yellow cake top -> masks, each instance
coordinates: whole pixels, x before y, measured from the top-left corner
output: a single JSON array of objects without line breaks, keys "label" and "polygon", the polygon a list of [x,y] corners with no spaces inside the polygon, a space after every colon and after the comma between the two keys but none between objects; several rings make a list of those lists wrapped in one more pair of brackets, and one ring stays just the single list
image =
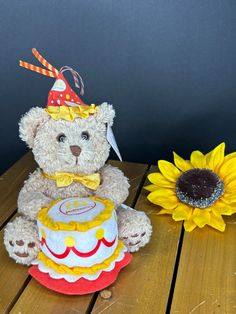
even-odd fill
[{"label": "yellow cake top", "polygon": [[[114,209],[114,205],[112,201],[103,199],[96,197],[88,197],[85,199],[99,203],[103,205],[103,207],[99,214],[90,221],[77,221],[72,219],[72,220],[66,222],[60,221],[55,221],[49,214],[50,210],[56,205],[62,201],[62,199],[59,199],[53,202],[47,207],[41,209],[38,214],[38,220],[46,227],[51,230],[72,231],[77,231],[84,232],[89,230],[102,224],[102,223],[110,218]],[[78,202],[79,204],[80,199],[79,197]]]}]

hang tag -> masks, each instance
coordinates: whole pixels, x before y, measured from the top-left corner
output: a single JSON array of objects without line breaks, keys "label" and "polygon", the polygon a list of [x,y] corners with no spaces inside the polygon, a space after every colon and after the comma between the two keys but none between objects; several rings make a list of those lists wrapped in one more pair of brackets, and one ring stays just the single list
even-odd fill
[{"label": "hang tag", "polygon": [[133,210],[135,209],[124,204],[121,204],[120,207],[126,210]]},{"label": "hang tag", "polygon": [[117,155],[121,162],[122,160],[122,158],[116,142],[111,126],[107,125],[107,135],[106,133],[107,140]]}]

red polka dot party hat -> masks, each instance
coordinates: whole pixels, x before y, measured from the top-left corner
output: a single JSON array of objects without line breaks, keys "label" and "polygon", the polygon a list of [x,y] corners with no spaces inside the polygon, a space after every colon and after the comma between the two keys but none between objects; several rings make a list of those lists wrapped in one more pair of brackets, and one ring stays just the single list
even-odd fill
[{"label": "red polka dot party hat", "polygon": [[68,71],[72,73],[76,87],[80,89],[80,94],[83,95],[84,91],[84,85],[81,77],[76,71],[69,67],[65,66],[58,70],[40,55],[36,48],[32,48],[32,53],[37,59],[46,69],[42,68],[20,60],[20,66],[33,71],[41,74],[47,76],[55,78],[56,80],[50,91],[49,90],[47,105],[45,109],[52,118],[56,120],[60,119],[64,119],[69,121],[73,121],[77,118],[86,118],[95,113],[96,111],[96,107],[94,104],[88,105],[83,102],[80,98],[72,89],[64,77],[63,72]]}]

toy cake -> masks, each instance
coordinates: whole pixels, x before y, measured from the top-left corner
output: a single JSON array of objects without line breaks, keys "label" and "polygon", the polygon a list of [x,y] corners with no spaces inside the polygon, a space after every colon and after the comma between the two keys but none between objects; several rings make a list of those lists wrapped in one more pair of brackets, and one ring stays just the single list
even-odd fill
[{"label": "toy cake", "polygon": [[75,197],[54,201],[49,207],[41,209],[39,213],[37,222],[38,226],[41,250],[29,271],[32,276],[44,285],[53,290],[67,294],[81,294],[90,293],[104,288],[114,282],[120,270],[130,262],[132,257],[128,252],[122,241],[118,240],[118,234],[117,219],[114,205],[110,200],[106,200],[95,197],[90,197],[84,198]]}]

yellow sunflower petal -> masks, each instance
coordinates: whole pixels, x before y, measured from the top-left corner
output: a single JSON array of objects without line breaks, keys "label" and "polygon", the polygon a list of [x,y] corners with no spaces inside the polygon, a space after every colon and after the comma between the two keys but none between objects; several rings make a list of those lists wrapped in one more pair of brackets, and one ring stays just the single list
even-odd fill
[{"label": "yellow sunflower petal", "polygon": [[177,179],[181,173],[173,164],[169,162],[164,160],[160,160],[159,162],[158,160],[158,166],[161,172],[165,178],[172,182],[176,182]]},{"label": "yellow sunflower petal", "polygon": [[236,157],[232,158],[231,158],[223,162],[223,163],[220,168],[219,167],[218,173],[223,180],[226,184],[230,182],[234,179],[235,179],[236,175]]},{"label": "yellow sunflower petal", "polygon": [[235,213],[236,213],[236,203],[227,204],[224,200],[225,199],[221,198],[212,206],[212,211],[217,215],[227,215],[229,216]]},{"label": "yellow sunflower petal", "polygon": [[157,186],[165,188],[175,188],[175,183],[173,182],[171,182],[164,177],[161,173],[152,173],[148,175],[148,177],[149,181]]},{"label": "yellow sunflower petal", "polygon": [[217,172],[219,168],[222,164],[224,160],[225,144],[224,142],[223,142],[206,155],[206,157],[208,168],[212,170]]},{"label": "yellow sunflower petal", "polygon": [[212,211],[215,215],[225,215],[229,216],[235,213],[236,213],[236,207],[232,207],[229,205],[227,205],[223,208],[213,208]]},{"label": "yellow sunflower petal", "polygon": [[173,191],[168,189],[158,189],[158,190],[151,192],[147,197],[149,201],[164,208],[165,209],[173,209],[177,206],[179,201]]},{"label": "yellow sunflower petal", "polygon": [[225,193],[221,198],[221,199],[224,203],[229,204],[236,203],[236,194],[232,193]]},{"label": "yellow sunflower petal", "polygon": [[203,227],[210,222],[210,214],[207,210],[196,208],[195,207],[192,217],[193,221],[195,222],[197,226],[201,228]]},{"label": "yellow sunflower petal", "polygon": [[157,214],[157,215],[168,214],[172,214],[173,213],[173,209],[161,209]]},{"label": "yellow sunflower petal", "polygon": [[185,204],[181,203],[179,203],[177,207],[175,209],[173,213],[172,217],[175,221],[188,220],[191,216],[192,212],[192,208],[189,206]]},{"label": "yellow sunflower petal", "polygon": [[190,158],[190,161],[193,167],[198,168],[205,168],[206,166],[206,157],[199,151],[193,151]]},{"label": "yellow sunflower petal", "polygon": [[185,220],[184,223],[184,229],[188,232],[190,232],[195,229],[197,225],[195,223],[192,219],[188,220]]},{"label": "yellow sunflower petal", "polygon": [[174,162],[177,168],[178,168],[182,171],[184,172],[190,170],[192,167],[191,163],[189,162],[191,161],[185,160],[179,156],[179,155],[174,152],[173,151],[174,158]]},{"label": "yellow sunflower petal", "polygon": [[236,152],[232,152],[234,153],[231,153],[227,155],[224,157],[224,161],[227,161],[231,159],[236,157]]},{"label": "yellow sunflower petal", "polygon": [[225,208],[229,205],[227,204],[226,203],[221,200],[223,199],[218,199],[210,208],[211,210],[209,211],[216,211],[216,213],[221,214],[226,210]]},{"label": "yellow sunflower petal", "polygon": [[222,179],[225,185],[226,187],[227,185],[227,184],[231,183],[231,182],[236,180],[236,173],[232,173],[226,176]]},{"label": "yellow sunflower petal", "polygon": [[149,191],[152,192],[158,189],[158,187],[156,185],[152,184],[150,185],[146,186],[143,188]]},{"label": "yellow sunflower petal", "polygon": [[207,224],[214,228],[222,232],[226,229],[225,228],[226,225],[222,217],[218,213],[218,215],[212,212],[211,215],[210,222]]},{"label": "yellow sunflower petal", "polygon": [[233,180],[226,183],[225,184],[225,189],[226,193],[229,192],[227,193],[231,192],[235,192],[236,190],[236,179],[233,179]]}]

